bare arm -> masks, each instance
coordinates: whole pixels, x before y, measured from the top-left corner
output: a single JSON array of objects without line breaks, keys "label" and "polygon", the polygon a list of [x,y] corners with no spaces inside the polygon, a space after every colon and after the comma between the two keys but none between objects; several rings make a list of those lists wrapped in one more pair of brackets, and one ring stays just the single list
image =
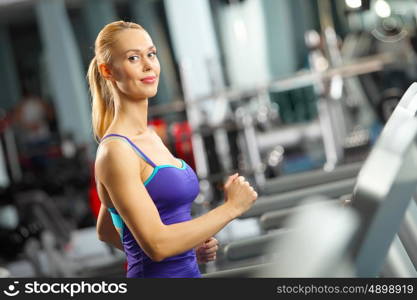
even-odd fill
[{"label": "bare arm", "polygon": [[232,220],[240,214],[233,205],[228,205],[229,201],[221,205],[202,216],[189,221],[168,225],[164,224],[155,205],[142,182],[140,176],[140,168],[141,160],[125,143],[116,140],[107,142],[102,148],[101,152],[96,161],[97,178],[105,187],[115,207],[141,247],[150,258],[157,261],[182,253],[195,247],[213,236]]},{"label": "bare arm", "polygon": [[119,233],[113,225],[110,213],[107,210],[107,208],[102,202],[98,216],[97,223],[96,227],[97,229],[98,238],[102,241],[106,243],[110,244],[124,252],[123,244],[122,245]]}]

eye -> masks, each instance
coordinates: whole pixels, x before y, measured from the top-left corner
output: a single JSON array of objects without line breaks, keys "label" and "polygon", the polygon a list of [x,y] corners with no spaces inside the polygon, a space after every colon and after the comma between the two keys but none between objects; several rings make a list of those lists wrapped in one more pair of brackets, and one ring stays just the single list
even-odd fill
[{"label": "eye", "polygon": [[128,58],[130,61],[134,61],[140,58],[138,57],[140,56],[135,55],[133,56],[128,57]]},{"label": "eye", "polygon": [[153,51],[148,54],[149,57],[153,57],[157,55],[157,51]]}]

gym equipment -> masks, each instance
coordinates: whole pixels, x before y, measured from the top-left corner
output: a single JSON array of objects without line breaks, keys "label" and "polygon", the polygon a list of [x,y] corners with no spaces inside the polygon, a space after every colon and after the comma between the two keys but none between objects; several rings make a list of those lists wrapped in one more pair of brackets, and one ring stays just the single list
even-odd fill
[{"label": "gym equipment", "polygon": [[[396,215],[391,213],[384,225],[377,223],[372,225],[369,234],[373,239],[369,239],[358,254],[358,263],[368,259],[367,263],[362,265],[358,272],[360,276],[370,276],[378,271],[380,257],[386,254],[385,244],[391,241],[398,230],[406,210],[415,191],[415,186],[412,185],[414,178],[411,169],[413,165],[416,153],[414,142],[416,138],[412,121],[416,122],[417,102],[417,84],[413,83],[408,89],[395,109],[380,135],[387,134],[394,130],[393,128],[399,124],[410,124],[410,128],[403,127],[403,131],[401,135],[401,142],[391,141],[391,145],[386,147],[390,153],[386,153],[378,154],[384,156],[391,155],[396,152],[404,156],[408,156],[405,164],[401,159],[396,161],[392,159],[385,162],[386,165],[399,173],[403,178],[393,183],[394,187],[398,189],[397,193],[401,192],[404,196],[399,200],[391,199],[398,211]],[[363,214],[375,214],[380,218],[389,213],[389,206],[383,210],[375,211],[378,198],[381,193],[381,187],[372,186],[372,190],[365,191],[369,199],[366,203],[353,199],[352,204],[360,209]],[[413,210],[408,213],[408,217],[402,227],[403,236],[408,245],[407,247],[410,251],[410,242],[415,244],[417,239],[416,233],[414,236],[414,242],[412,236],[413,229],[411,220],[413,216]],[[387,235],[384,235],[385,239],[371,235],[377,225],[387,229]],[[379,246],[380,253],[369,259],[369,243]],[[391,183],[394,179],[384,176],[387,183]],[[363,231],[358,239],[364,239],[365,234]],[[370,227],[369,221],[365,219],[364,224]],[[357,198],[361,199],[361,194],[357,194]],[[375,222],[382,222],[378,218]],[[377,167],[373,166],[377,172]],[[408,192],[410,195],[407,199]],[[393,197],[389,193],[388,196]]]},{"label": "gym equipment", "polygon": [[[245,175],[255,185],[261,196],[268,181],[265,176],[265,170],[274,175],[279,175],[279,165],[273,163],[277,159],[271,156],[276,154],[275,147],[283,147],[285,155],[288,147],[324,140],[326,151],[326,171],[334,169],[343,159],[343,151],[349,151],[357,146],[368,145],[370,135],[356,127],[351,133],[347,132],[352,126],[345,128],[341,125],[343,117],[340,107],[340,97],[343,92],[343,83],[349,78],[382,70],[386,66],[398,61],[397,57],[384,54],[360,58],[343,64],[341,60],[331,68],[313,68],[319,61],[323,62],[326,57],[314,59],[314,50],[319,46],[311,44],[312,52],[312,70],[299,72],[292,76],[260,85],[250,90],[214,89],[213,94],[200,96],[191,99],[187,68],[187,63],[180,63],[180,69],[185,99],[184,103],[176,103],[150,108],[150,116],[154,113],[161,114],[165,111],[185,110],[192,130],[193,152],[195,160],[197,173],[200,179],[210,181],[211,190],[203,195],[210,203],[212,199],[222,198],[216,187],[226,174],[237,171]],[[216,155],[208,157],[204,153],[215,153],[218,146],[213,149],[207,149],[207,138],[203,139],[203,131],[201,127],[201,109],[207,101],[227,101],[231,106],[235,103],[241,103],[242,107],[235,109],[235,115],[232,121],[237,125],[233,131],[228,133],[229,149],[238,151],[230,151],[232,170],[228,169],[214,168],[221,171],[213,173],[209,169],[210,162]],[[276,117],[279,111],[270,98],[271,93],[283,92],[301,88],[311,88],[311,86],[326,86],[330,82],[330,86],[321,93],[316,93],[322,98],[321,105],[320,123],[314,121],[307,125],[302,124],[285,128],[273,126],[281,121]],[[340,55],[335,48],[335,43],[328,43],[332,54],[332,62]],[[213,137],[219,128],[226,126],[226,122],[209,126]],[[335,41],[335,34],[326,33],[327,41]],[[352,113],[357,110],[358,105],[348,104],[353,107],[348,113]],[[266,160],[261,157],[265,154],[269,155]],[[353,116],[351,124],[357,124]],[[257,106],[256,111],[249,108]],[[239,165],[239,157],[243,163]],[[209,135],[205,130],[204,135]],[[355,85],[357,91],[359,85]],[[250,102],[247,106],[244,102]]]},{"label": "gym equipment", "polygon": [[[351,180],[351,183],[354,184],[355,179],[346,179],[347,180],[338,181],[330,184],[313,186],[309,188],[296,191],[283,195],[279,195],[274,197],[260,198],[258,200],[249,211],[241,217],[252,217],[264,213],[279,209],[288,207],[287,203],[292,201],[297,202],[295,199],[301,200],[303,198],[300,197],[306,197],[310,195],[318,194],[325,195],[331,198],[339,197],[339,196],[350,193],[348,184],[347,186],[340,183],[348,182]],[[415,98],[414,98],[417,93],[417,84],[412,84],[402,98],[400,103],[394,111],[391,119],[399,118],[403,119],[416,114],[417,109],[417,103]],[[342,169],[342,172],[335,174],[345,175],[349,175],[354,172],[357,172],[358,165],[352,168]],[[341,190],[338,194],[337,188],[333,189],[333,187],[341,187]],[[385,127],[390,127],[389,122]],[[279,183],[278,179],[275,183]],[[297,198],[300,194],[302,196]],[[306,175],[307,178],[310,175]],[[285,183],[289,182],[280,182]]]},{"label": "gym equipment", "polygon": [[170,131],[172,136],[173,144],[176,156],[185,160],[194,170],[195,168],[194,155],[191,141],[192,133],[191,128],[188,122],[184,121],[185,122],[177,122],[171,125]]},{"label": "gym equipment", "polygon": [[308,71],[303,70],[295,73],[295,75],[286,77],[267,83],[260,85],[255,88],[244,90],[225,89],[210,95],[204,95],[191,100],[186,104],[173,103],[170,105],[166,105],[163,109],[155,110],[159,113],[181,107],[182,109],[186,106],[198,106],[203,102],[215,98],[220,98],[226,101],[233,102],[254,97],[260,93],[265,91],[274,92],[281,92],[299,88],[306,87],[322,82],[322,80],[328,80],[336,76],[349,77],[365,74],[382,70],[385,66],[399,61],[399,57],[394,57],[390,54],[382,53],[383,54],[372,55],[359,58],[344,65],[327,69],[326,71],[320,72],[308,70]]},{"label": "gym equipment", "polygon": [[[191,99],[187,96],[188,87],[185,73],[187,68],[186,64],[181,65],[181,73],[184,78],[183,82],[186,100],[184,104],[173,103],[171,106],[167,105],[157,108],[157,113],[160,114],[165,110],[171,112],[175,109],[185,109],[189,118],[193,134],[193,147],[196,163],[196,169],[200,178],[207,178],[208,170],[206,157],[204,155],[204,144],[199,132],[199,117],[200,113],[192,113],[207,100],[217,99],[231,103],[248,99],[254,99],[260,102],[265,101],[268,105],[268,100],[257,100],[259,98],[265,98],[265,94],[270,93],[285,91],[298,88],[306,87],[326,81],[338,75],[343,78],[376,71],[381,70],[384,66],[393,62],[395,58],[383,54],[375,56],[363,58],[345,65],[319,72],[315,71],[302,71],[293,76],[269,83],[263,85],[251,90],[243,91],[227,90],[219,91],[211,95],[204,96]],[[260,164],[260,155],[256,153],[260,147],[262,151],[269,151],[259,146],[257,141],[272,141],[266,136],[263,138],[264,133],[255,133],[251,128],[257,124],[242,115],[243,124],[246,129],[243,135],[249,139],[246,142],[247,152],[250,164],[245,170],[251,173],[260,174],[255,181],[258,188],[262,189],[263,180],[261,172],[263,168]],[[320,136],[320,130],[316,130],[316,136]],[[274,140],[280,135],[278,133],[274,135]],[[272,143],[272,148],[278,144]]]},{"label": "gym equipment", "polygon": [[267,180],[265,185],[262,191],[262,195],[268,195],[287,192],[292,190],[315,186],[317,185],[356,177],[363,163],[364,162],[355,162],[355,163],[340,165],[331,171],[319,170],[315,170],[292,175],[288,175],[277,178]]},{"label": "gym equipment", "polygon": [[[399,238],[403,245],[405,250],[414,266],[417,270],[417,251],[416,253],[417,245],[417,234],[415,229],[417,228],[417,204],[414,202],[412,200],[406,212],[404,220],[398,233]],[[415,195],[413,199],[417,199]]]},{"label": "gym equipment", "polygon": [[[304,231],[297,235],[287,234],[280,241],[279,262],[267,266],[256,266],[250,270],[258,274],[272,274],[276,276],[336,276],[349,274],[353,270],[355,275],[362,277],[377,276],[385,261],[387,253],[396,233],[399,229],[405,212],[417,186],[417,175],[414,171],[417,164],[417,150],[415,144],[415,140],[417,133],[417,119],[408,117],[416,115],[404,109],[404,105],[399,105],[394,112],[364,164],[358,176],[357,182],[353,191],[352,206],[343,208],[351,215],[344,220],[351,226],[327,226],[329,222],[335,219],[334,214],[323,215],[316,219],[327,222],[311,222],[302,228],[311,230],[323,238],[327,238],[327,242],[318,243],[313,234],[303,235]],[[338,237],[342,237],[339,244],[340,248],[336,253],[328,252],[328,247]],[[412,101],[409,97],[417,86],[412,86],[403,97],[401,104]],[[300,257],[308,257],[310,261],[307,265],[294,263],[300,261]],[[343,257],[343,264],[338,260],[329,260],[329,253],[334,257]],[[311,255],[311,247],[326,255]],[[340,228],[353,230],[354,234],[347,232],[339,232]],[[231,273],[225,271],[219,275],[226,276]],[[310,247],[299,247],[302,242]],[[296,224],[303,222],[304,218],[300,218]],[[311,213],[311,209],[302,209],[306,211]],[[234,270],[232,274],[239,276]],[[209,276],[216,277],[215,273]],[[321,228],[318,224],[324,224]],[[342,269],[337,267],[343,265]]]},{"label": "gym equipment", "polygon": [[260,216],[259,221],[260,225],[263,230],[267,232],[276,229],[284,228],[287,222],[289,217],[295,214],[302,209],[306,209],[308,207],[300,206],[295,206],[295,207],[277,210],[269,212],[266,213]]},{"label": "gym equipment", "polygon": [[214,272],[202,275],[204,278],[235,277],[259,277],[264,278],[269,277],[273,278],[280,277],[321,277],[348,276],[354,274],[349,261],[345,256],[349,248],[349,241],[345,238],[353,234],[358,225],[358,217],[350,210],[344,209],[339,205],[323,197],[312,197],[303,204],[304,209],[300,210],[296,215],[292,216],[288,224],[291,230],[276,236],[267,241],[264,252],[268,254],[276,253],[274,257],[270,255],[269,262],[258,265]]},{"label": "gym equipment", "polygon": [[[201,123],[199,129],[203,143],[205,151],[206,151],[206,156],[208,168],[210,174],[223,174],[223,166],[220,161],[220,158],[217,152],[216,142],[215,135],[215,131],[211,130],[211,126],[208,122],[207,116]],[[211,178],[213,179],[209,181],[212,185],[213,199],[216,202],[222,199],[221,194],[222,196],[221,190],[215,187],[222,184],[222,178],[217,179]]]},{"label": "gym equipment", "polygon": [[8,116],[4,110],[0,110],[0,155],[4,156],[5,167],[7,174],[2,175],[8,178],[4,178],[5,186],[8,186],[9,184],[16,183],[20,181],[22,177],[22,172],[19,161],[16,140],[11,124],[10,116]]},{"label": "gym equipment", "polygon": [[400,239],[396,235],[393,241],[387,254],[386,261],[381,270],[381,277],[391,277],[389,278],[396,277],[417,277],[417,272],[410,258],[405,250],[403,245]]},{"label": "gym equipment", "polygon": [[356,179],[352,178],[353,179],[345,179],[337,181],[314,186],[312,186],[301,189],[283,193],[273,196],[268,196],[260,197],[250,209],[238,218],[246,218],[257,217],[267,212],[296,206],[304,199],[312,195],[323,195],[332,198],[337,198],[341,196],[352,192]]},{"label": "gym equipment", "polygon": [[16,195],[16,203],[21,213],[30,214],[34,218],[32,224],[35,220],[39,225],[35,233],[31,233],[33,226],[27,226],[26,233],[22,234],[23,244],[18,257],[20,261],[11,260],[7,266],[13,276],[22,261],[28,261],[34,276],[39,277],[84,277],[107,276],[124,276],[125,272],[124,268],[125,256],[122,251],[109,251],[108,245],[97,240],[96,226],[79,229],[73,228],[64,218],[50,197],[43,192],[34,190],[23,192]]},{"label": "gym equipment", "polygon": [[[19,255],[23,253],[26,245],[27,241],[33,238],[38,238],[39,234],[42,229],[41,223],[34,219],[32,215],[18,211],[17,207],[11,203],[0,206],[0,215],[1,219],[0,226],[0,239],[2,244],[8,247],[0,247],[0,258],[7,261],[17,259]],[[7,196],[3,194],[2,197]]]},{"label": "gym equipment", "polygon": [[[414,143],[417,132],[417,120],[411,119],[406,121],[399,119],[390,119],[389,128],[385,128],[378,142],[378,146],[373,149],[372,154],[365,164],[358,177],[358,181],[352,202],[353,206],[361,218],[360,230],[356,236],[354,258],[358,277],[370,277],[377,276],[384,261],[391,243],[400,226],[407,208],[416,188],[417,182],[417,175],[414,171],[417,166],[417,150]],[[374,179],[378,175],[378,182]]]},{"label": "gym equipment", "polygon": [[16,204],[19,208],[19,211],[30,211],[42,225],[42,227],[53,233],[56,240],[56,246],[62,248],[69,242],[71,232],[73,229],[69,223],[64,219],[54,202],[47,194],[42,191],[38,191],[28,191],[15,194]]},{"label": "gym equipment", "polygon": [[243,160],[249,164],[242,169],[248,169],[252,171],[256,186],[261,187],[265,184],[265,180],[266,180],[262,162],[257,141],[257,137],[255,129],[253,117],[249,114],[247,110],[240,107],[236,112],[238,121],[243,128],[242,137],[242,145],[241,147],[243,156]]},{"label": "gym equipment", "polygon": [[349,255],[350,239],[346,237],[352,237],[359,225],[358,218],[354,211],[344,208],[340,204],[313,198],[306,200],[314,203],[311,205],[303,205],[304,209],[292,217],[287,225],[294,230],[283,237],[281,241],[276,240],[269,251],[273,248],[277,254],[277,258],[271,262],[273,263],[262,270],[257,270],[256,277],[353,277],[354,273]]},{"label": "gym equipment", "polygon": [[268,248],[271,242],[281,238],[290,230],[287,229],[283,229],[275,232],[269,233],[258,237],[247,239],[241,240],[227,244],[223,249],[225,257],[230,261],[239,260],[250,258],[262,255],[268,253]]},{"label": "gym equipment", "polygon": [[[300,209],[299,207],[291,208],[285,208],[285,206],[281,206],[281,209],[278,208],[278,202],[270,201],[268,202],[257,202],[251,209],[248,213],[249,216],[254,216],[262,207],[265,214],[261,216],[260,221],[261,228],[265,230],[270,230],[274,228],[281,228],[283,224],[288,217],[295,212]],[[417,84],[411,86],[407,92],[403,97],[401,103],[396,110],[393,118],[397,117],[403,119],[407,117],[402,115],[402,114],[410,112],[405,110],[408,106],[413,106],[411,101],[414,95],[417,91]],[[310,194],[320,194],[320,192],[313,192]],[[408,226],[409,230],[412,230],[413,226]],[[257,245],[257,241],[254,240],[254,245]],[[257,255],[257,252],[253,252],[253,255]],[[409,222],[413,222],[412,218]],[[347,190],[346,193],[350,193]],[[408,233],[408,237],[409,235],[412,233]],[[271,205],[272,202],[274,206]],[[409,220],[411,217],[409,215]]]},{"label": "gym equipment", "polygon": [[[303,205],[303,200],[313,195],[324,195],[327,193],[313,192],[309,189],[307,192],[302,191],[303,195],[298,194],[299,198],[292,199],[292,202],[287,202],[290,198],[283,198],[285,201],[278,201],[275,198],[275,202],[266,203],[262,206],[256,207],[254,211],[250,210],[249,214],[244,214],[242,218],[260,216],[259,221],[260,227],[265,231],[275,231],[275,229],[283,230],[288,229],[285,225],[290,216],[295,214],[301,210],[307,209]],[[224,254],[227,259],[232,260],[237,260],[243,258],[255,257],[261,254],[267,246],[273,241],[275,234],[273,233],[268,233],[263,236],[252,238],[242,241],[233,241],[224,247]],[[346,186],[344,192],[346,193],[353,190],[355,183],[355,179],[349,179],[349,185]],[[326,201],[338,202],[340,206],[343,203],[339,200],[335,201],[336,196],[331,196],[330,192],[327,195]]]},{"label": "gym equipment", "polygon": [[[403,276],[407,276],[407,274],[414,274],[406,271],[414,268],[410,264],[410,259],[415,269],[417,266],[417,258],[415,254],[415,247],[417,244],[417,234],[414,229],[417,222],[417,207],[415,202],[411,201],[408,208],[403,222],[398,234],[401,239],[395,238],[396,245],[390,249],[387,260],[386,266],[384,266],[382,275],[392,277],[403,272]],[[400,118],[404,119],[409,118],[415,118],[417,110],[417,84],[413,83],[407,90],[397,106],[395,108],[390,117],[390,121],[388,121],[386,127],[390,125],[391,119]],[[409,277],[413,277],[413,275],[409,275]]]},{"label": "gym equipment", "polygon": [[[328,81],[324,80],[313,85],[318,99],[317,103],[319,114],[318,113],[326,159],[325,169],[332,170],[343,158],[343,142],[346,136],[345,122],[340,99],[342,95],[343,83],[341,77],[335,76]],[[310,68],[314,71],[321,72],[326,70],[330,65],[332,56],[329,61],[325,56],[324,50],[329,50],[330,47],[322,50],[320,46],[322,41],[319,35],[313,31],[306,32],[306,43],[309,50],[309,60]],[[325,42],[329,43],[329,36],[328,31],[325,31]],[[312,38],[312,36],[317,36],[317,38]]]}]

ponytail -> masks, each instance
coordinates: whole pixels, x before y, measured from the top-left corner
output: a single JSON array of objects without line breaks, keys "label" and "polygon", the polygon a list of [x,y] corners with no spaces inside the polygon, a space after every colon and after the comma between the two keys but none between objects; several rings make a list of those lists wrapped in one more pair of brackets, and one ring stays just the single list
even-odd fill
[{"label": "ponytail", "polygon": [[112,93],[108,82],[100,75],[97,59],[98,58],[94,57],[91,62],[89,66],[87,75],[89,83],[92,100],[92,126],[94,135],[97,142],[99,142],[103,136],[110,125],[114,117],[114,105]]}]

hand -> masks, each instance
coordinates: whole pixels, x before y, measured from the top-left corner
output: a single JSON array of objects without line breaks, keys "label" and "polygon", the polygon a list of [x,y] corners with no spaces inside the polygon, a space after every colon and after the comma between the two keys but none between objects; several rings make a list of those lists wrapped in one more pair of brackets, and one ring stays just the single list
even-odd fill
[{"label": "hand", "polygon": [[234,211],[236,212],[235,216],[238,216],[249,210],[254,203],[258,196],[257,192],[254,189],[245,179],[243,176],[238,176],[238,173],[234,173],[236,174],[230,176],[224,186],[226,204]]},{"label": "hand", "polygon": [[225,198],[226,203],[228,199],[228,193],[227,191],[233,181],[237,178],[239,174],[237,173],[234,174],[228,177],[227,181],[226,182],[223,187]]},{"label": "hand", "polygon": [[200,245],[195,248],[197,258],[197,262],[200,264],[209,262],[210,261],[214,261],[216,258],[216,253],[218,249],[218,240],[213,237],[209,239],[204,243]]}]

